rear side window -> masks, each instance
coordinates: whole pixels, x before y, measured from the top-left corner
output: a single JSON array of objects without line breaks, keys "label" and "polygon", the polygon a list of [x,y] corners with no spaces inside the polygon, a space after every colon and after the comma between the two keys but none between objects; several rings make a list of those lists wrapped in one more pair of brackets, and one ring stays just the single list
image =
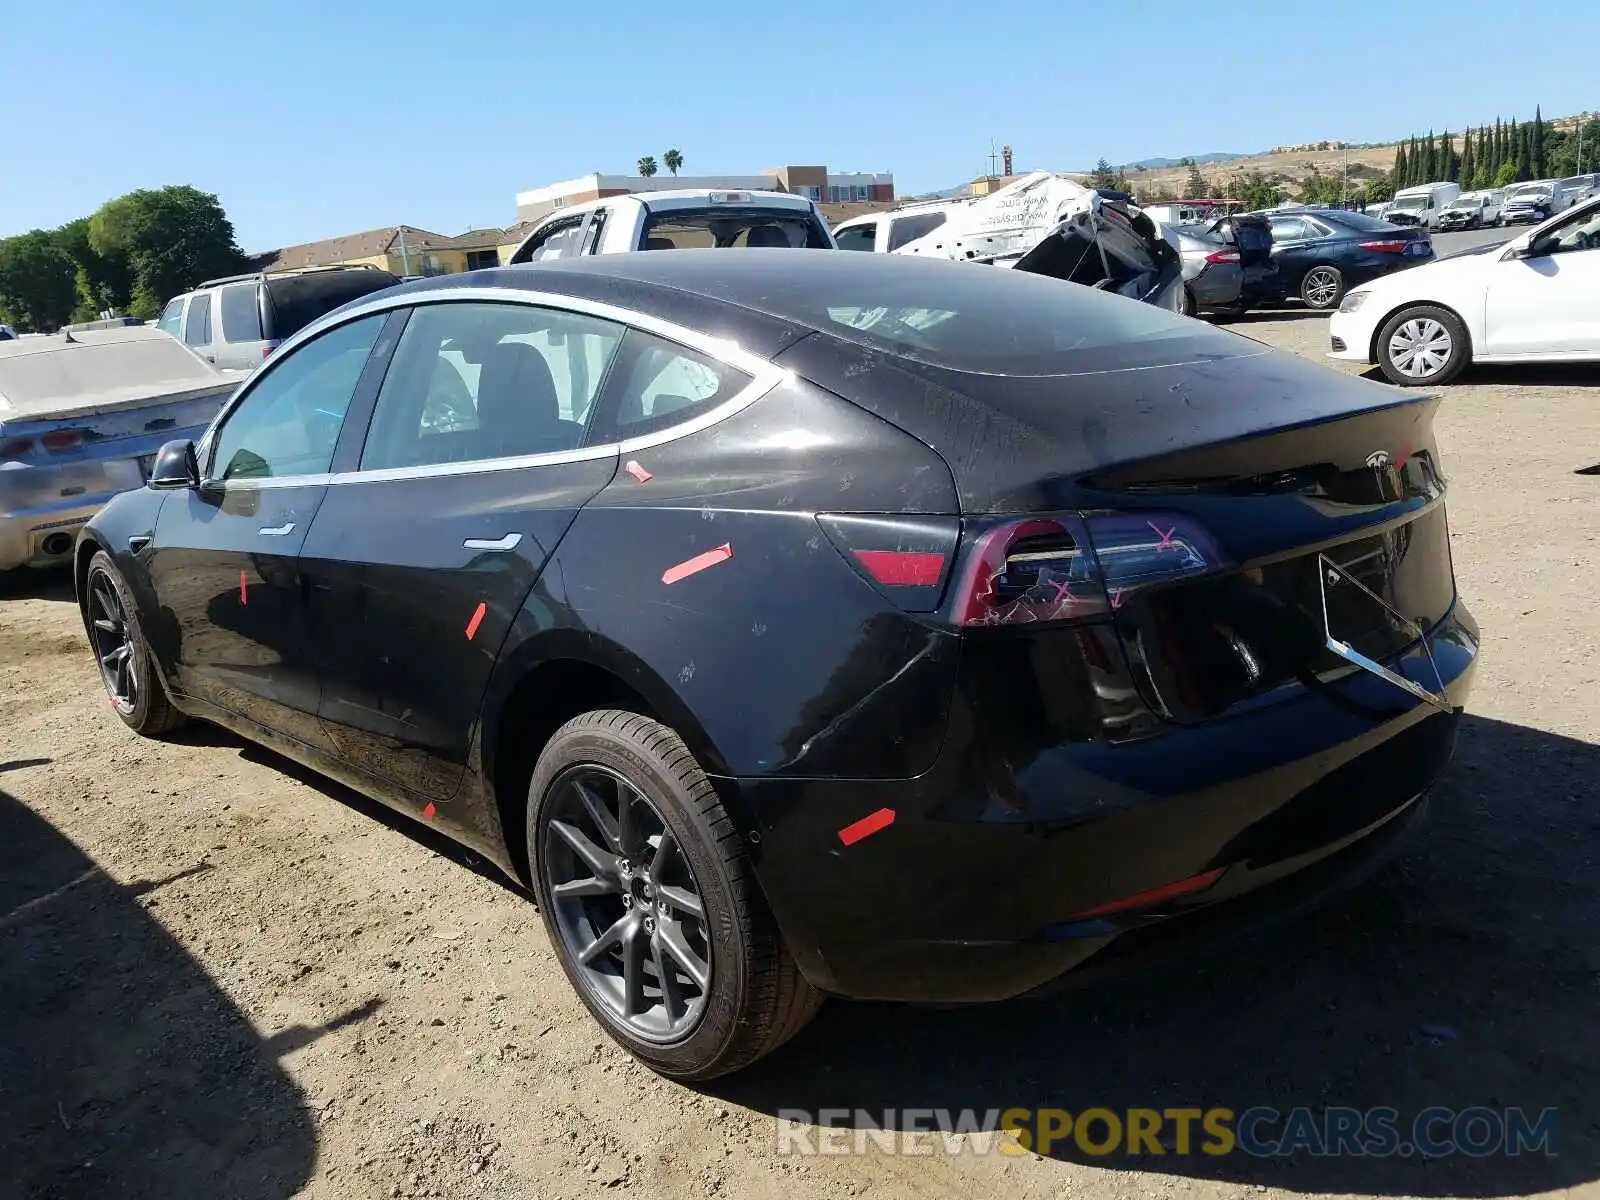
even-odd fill
[{"label": "rear side window", "polygon": [[758,247],[795,248],[828,248],[826,234],[807,213],[785,208],[764,208],[753,206],[712,206],[701,209],[681,209],[652,213],[646,220],[642,248],[663,249]]},{"label": "rear side window", "polygon": [[942,226],[946,221],[946,213],[936,212],[895,219],[890,226],[888,249],[891,253],[910,242],[925,236]]},{"label": "rear side window", "polygon": [[838,249],[871,252],[875,250],[877,221],[873,221],[834,232]]},{"label": "rear side window", "polygon": [[539,235],[539,240],[520,261],[535,262],[571,257],[577,252],[584,217],[580,214],[554,223]]},{"label": "rear side window", "polygon": [[252,282],[229,285],[219,291],[219,303],[223,340],[229,343],[244,343],[262,340],[262,329],[257,285]]},{"label": "rear side window", "polygon": [[211,343],[211,323],[210,318],[211,292],[198,292],[191,297],[184,329],[184,341],[191,346],[205,346]]},{"label": "rear side window", "polygon": [[623,337],[623,327],[611,322],[550,308],[494,303],[443,303],[416,308],[411,315],[386,374],[360,464],[364,471],[511,457],[575,449],[582,444],[596,398]]},{"label": "rear side window", "polygon": [[618,358],[614,384],[607,387],[608,428],[597,434],[597,440],[626,440],[685,422],[728,401],[751,382],[750,375],[675,343],[635,330],[629,330]]},{"label": "rear side window", "polygon": [[400,280],[388,271],[374,269],[345,269],[307,272],[300,274],[269,276],[265,284],[268,302],[268,324],[261,336],[274,341],[285,340],[313,321],[356,299],[398,284]]},{"label": "rear side window", "polygon": [[184,297],[178,297],[168,302],[157,322],[158,328],[174,336],[180,336],[184,302]]}]

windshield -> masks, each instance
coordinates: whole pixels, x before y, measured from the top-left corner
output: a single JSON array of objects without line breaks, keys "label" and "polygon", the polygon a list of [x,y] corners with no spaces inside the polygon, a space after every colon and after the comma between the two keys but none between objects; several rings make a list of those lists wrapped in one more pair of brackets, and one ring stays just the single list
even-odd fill
[{"label": "windshield", "polygon": [[1526,186],[1513,189],[1508,198],[1523,200],[1532,200],[1546,198],[1550,195],[1549,189],[1542,186]]},{"label": "windshield", "polygon": [[647,250],[742,247],[747,246],[785,248],[830,248],[825,234],[804,212],[789,208],[766,208],[742,205],[673,210],[650,214],[645,226],[643,248]]},{"label": "windshield", "polygon": [[1457,210],[1470,210],[1476,208],[1480,202],[1476,199],[1458,199],[1447,206],[1446,211]]},{"label": "windshield", "polygon": [[1422,196],[1406,196],[1397,198],[1393,203],[1391,208],[1406,211],[1421,209],[1428,206],[1428,197]]}]

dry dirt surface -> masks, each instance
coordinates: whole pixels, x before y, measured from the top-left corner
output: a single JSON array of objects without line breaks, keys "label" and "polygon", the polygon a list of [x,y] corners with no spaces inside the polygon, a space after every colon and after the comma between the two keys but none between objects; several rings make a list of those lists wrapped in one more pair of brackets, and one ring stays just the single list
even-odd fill
[{"label": "dry dirt surface", "polygon": [[[1600,891],[1600,662],[1595,611],[1600,479],[1574,470],[1600,462],[1600,372],[1477,371],[1449,390],[1439,418],[1459,587],[1485,630],[1481,667],[1456,761],[1438,785],[1425,835],[1359,892],[1189,970],[1056,998],[954,1011],[830,1003],[803,1036],[746,1074],[697,1091],[658,1079],[603,1039],[567,987],[528,898],[434,835],[271,754],[202,727],[166,744],[139,740],[118,722],[103,696],[65,580],[45,578],[0,604],[0,1197],[590,1197],[609,1193],[706,1197],[1230,1196],[1267,1193],[1488,1197],[1558,1191],[1599,1195]],[[779,1155],[779,1110],[1205,1107],[1359,1106],[1559,1109],[1557,1156],[1393,1158],[1086,1154],[1069,1140],[1048,1155],[952,1154]],[[1239,331],[1314,356],[1327,336],[1322,318],[1286,312],[1240,323]]]}]

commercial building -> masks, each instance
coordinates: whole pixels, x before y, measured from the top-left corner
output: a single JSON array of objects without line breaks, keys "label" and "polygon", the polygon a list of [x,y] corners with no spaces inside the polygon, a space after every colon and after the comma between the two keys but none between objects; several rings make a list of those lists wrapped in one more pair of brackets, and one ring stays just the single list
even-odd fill
[{"label": "commercial building", "polygon": [[433,276],[502,265],[527,231],[527,224],[519,224],[508,229],[486,228],[451,236],[405,225],[382,228],[283,248],[261,256],[259,269],[277,270],[338,265],[371,265],[399,275]]},{"label": "commercial building", "polygon": [[593,173],[516,194],[516,214],[519,222],[537,221],[558,208],[601,198],[635,192],[681,189],[736,190],[777,190],[805,196],[822,204],[886,204],[894,201],[894,185],[892,172],[832,173],[823,165],[782,165],[755,174],[690,176],[669,174],[650,177]]}]

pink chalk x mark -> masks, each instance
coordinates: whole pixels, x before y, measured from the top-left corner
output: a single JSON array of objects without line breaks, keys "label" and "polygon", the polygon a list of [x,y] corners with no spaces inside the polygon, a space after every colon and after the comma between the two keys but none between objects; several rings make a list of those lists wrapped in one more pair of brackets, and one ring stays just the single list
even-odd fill
[{"label": "pink chalk x mark", "polygon": [[1403,470],[1413,453],[1412,445],[1409,442],[1404,445],[1395,459],[1393,464],[1395,469],[1399,471]]},{"label": "pink chalk x mark", "polygon": [[436,805],[430,800],[421,811],[421,816],[426,820],[432,820],[435,816],[437,812]]},{"label": "pink chalk x mark", "polygon": [[465,629],[465,635],[469,641],[473,639],[481,624],[486,614],[487,608],[486,602],[480,602],[474,611]]},{"label": "pink chalk x mark", "polygon": [[247,605],[248,601],[247,594],[247,578],[245,570],[240,570],[239,593],[241,605]]},{"label": "pink chalk x mark", "polygon": [[873,834],[889,827],[894,823],[896,815],[892,808],[885,807],[841,829],[838,834],[839,839],[845,846],[849,846]]},{"label": "pink chalk x mark", "polygon": [[641,484],[649,482],[653,477],[652,473],[645,469],[636,461],[630,460],[623,469]]},{"label": "pink chalk x mark", "polygon": [[1176,525],[1166,531],[1162,531],[1154,522],[1147,521],[1146,523],[1161,539],[1155,547],[1157,551],[1168,549],[1178,549],[1177,545],[1172,539],[1177,527]]},{"label": "pink chalk x mark", "polygon": [[1052,602],[1057,603],[1063,603],[1068,600],[1075,598],[1071,590],[1072,581],[1068,579],[1059,583],[1055,584],[1056,592]]},{"label": "pink chalk x mark", "polygon": [[1125,593],[1120,589],[1112,589],[1110,593],[1110,606],[1113,611],[1118,611],[1122,606],[1125,601]]},{"label": "pink chalk x mark", "polygon": [[663,585],[672,585],[697,573],[733,558],[731,543],[724,543],[667,569],[661,577]]}]

